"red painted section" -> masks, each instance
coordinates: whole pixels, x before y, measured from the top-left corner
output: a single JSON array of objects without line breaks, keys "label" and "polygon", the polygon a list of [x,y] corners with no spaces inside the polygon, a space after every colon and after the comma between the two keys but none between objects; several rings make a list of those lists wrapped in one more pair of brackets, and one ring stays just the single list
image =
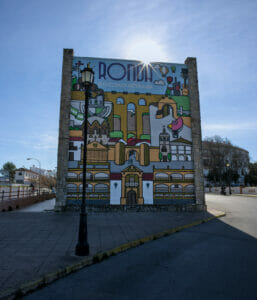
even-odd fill
[{"label": "red painted section", "polygon": [[83,137],[69,137],[69,140],[72,141],[83,141]]},{"label": "red painted section", "polygon": [[145,180],[153,180],[153,173],[143,173],[142,179]]},{"label": "red painted section", "polygon": [[122,178],[121,173],[111,173],[110,175],[110,179],[113,180],[121,180]]}]

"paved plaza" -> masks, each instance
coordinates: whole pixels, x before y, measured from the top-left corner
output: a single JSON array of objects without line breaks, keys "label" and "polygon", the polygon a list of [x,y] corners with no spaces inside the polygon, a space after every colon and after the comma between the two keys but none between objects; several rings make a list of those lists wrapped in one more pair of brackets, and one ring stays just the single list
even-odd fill
[{"label": "paved plaza", "polygon": [[[69,212],[59,213],[52,211],[33,212],[33,209],[27,209],[22,212],[18,211],[1,213],[0,222],[1,229],[0,234],[1,271],[0,274],[0,291],[16,288],[22,284],[35,279],[46,274],[79,262],[84,258],[75,256],[74,252],[78,237],[79,219],[79,212]],[[88,231],[91,256],[95,254],[103,251],[112,249],[126,243],[172,228],[188,224],[198,220],[206,219],[213,215],[218,214],[217,210],[206,212],[144,212],[88,213]]]}]

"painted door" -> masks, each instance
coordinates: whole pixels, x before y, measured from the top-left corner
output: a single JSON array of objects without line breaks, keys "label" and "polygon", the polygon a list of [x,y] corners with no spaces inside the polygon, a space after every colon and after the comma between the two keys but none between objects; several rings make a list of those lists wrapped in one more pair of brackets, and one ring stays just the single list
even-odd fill
[{"label": "painted door", "polygon": [[127,205],[133,205],[137,204],[136,197],[136,192],[132,190],[130,190],[127,194]]}]

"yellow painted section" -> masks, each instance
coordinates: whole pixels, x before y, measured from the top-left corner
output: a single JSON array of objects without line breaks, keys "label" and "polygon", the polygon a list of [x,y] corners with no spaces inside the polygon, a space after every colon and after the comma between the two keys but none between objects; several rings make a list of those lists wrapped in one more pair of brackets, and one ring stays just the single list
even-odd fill
[{"label": "yellow painted section", "polygon": [[83,135],[82,134],[82,130],[70,130],[69,132],[69,136],[72,137],[82,137]]}]

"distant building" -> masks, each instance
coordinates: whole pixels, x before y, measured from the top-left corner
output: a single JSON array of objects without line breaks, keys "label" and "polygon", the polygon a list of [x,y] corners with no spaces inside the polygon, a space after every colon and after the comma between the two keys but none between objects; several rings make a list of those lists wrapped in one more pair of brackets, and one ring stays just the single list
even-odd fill
[{"label": "distant building", "polygon": [[39,179],[39,174],[31,170],[24,168],[20,168],[15,171],[15,182],[17,183],[31,185],[29,184],[34,183],[38,181]]},{"label": "distant building", "polygon": [[9,183],[9,177],[4,175],[5,176],[0,176],[0,183]]}]

